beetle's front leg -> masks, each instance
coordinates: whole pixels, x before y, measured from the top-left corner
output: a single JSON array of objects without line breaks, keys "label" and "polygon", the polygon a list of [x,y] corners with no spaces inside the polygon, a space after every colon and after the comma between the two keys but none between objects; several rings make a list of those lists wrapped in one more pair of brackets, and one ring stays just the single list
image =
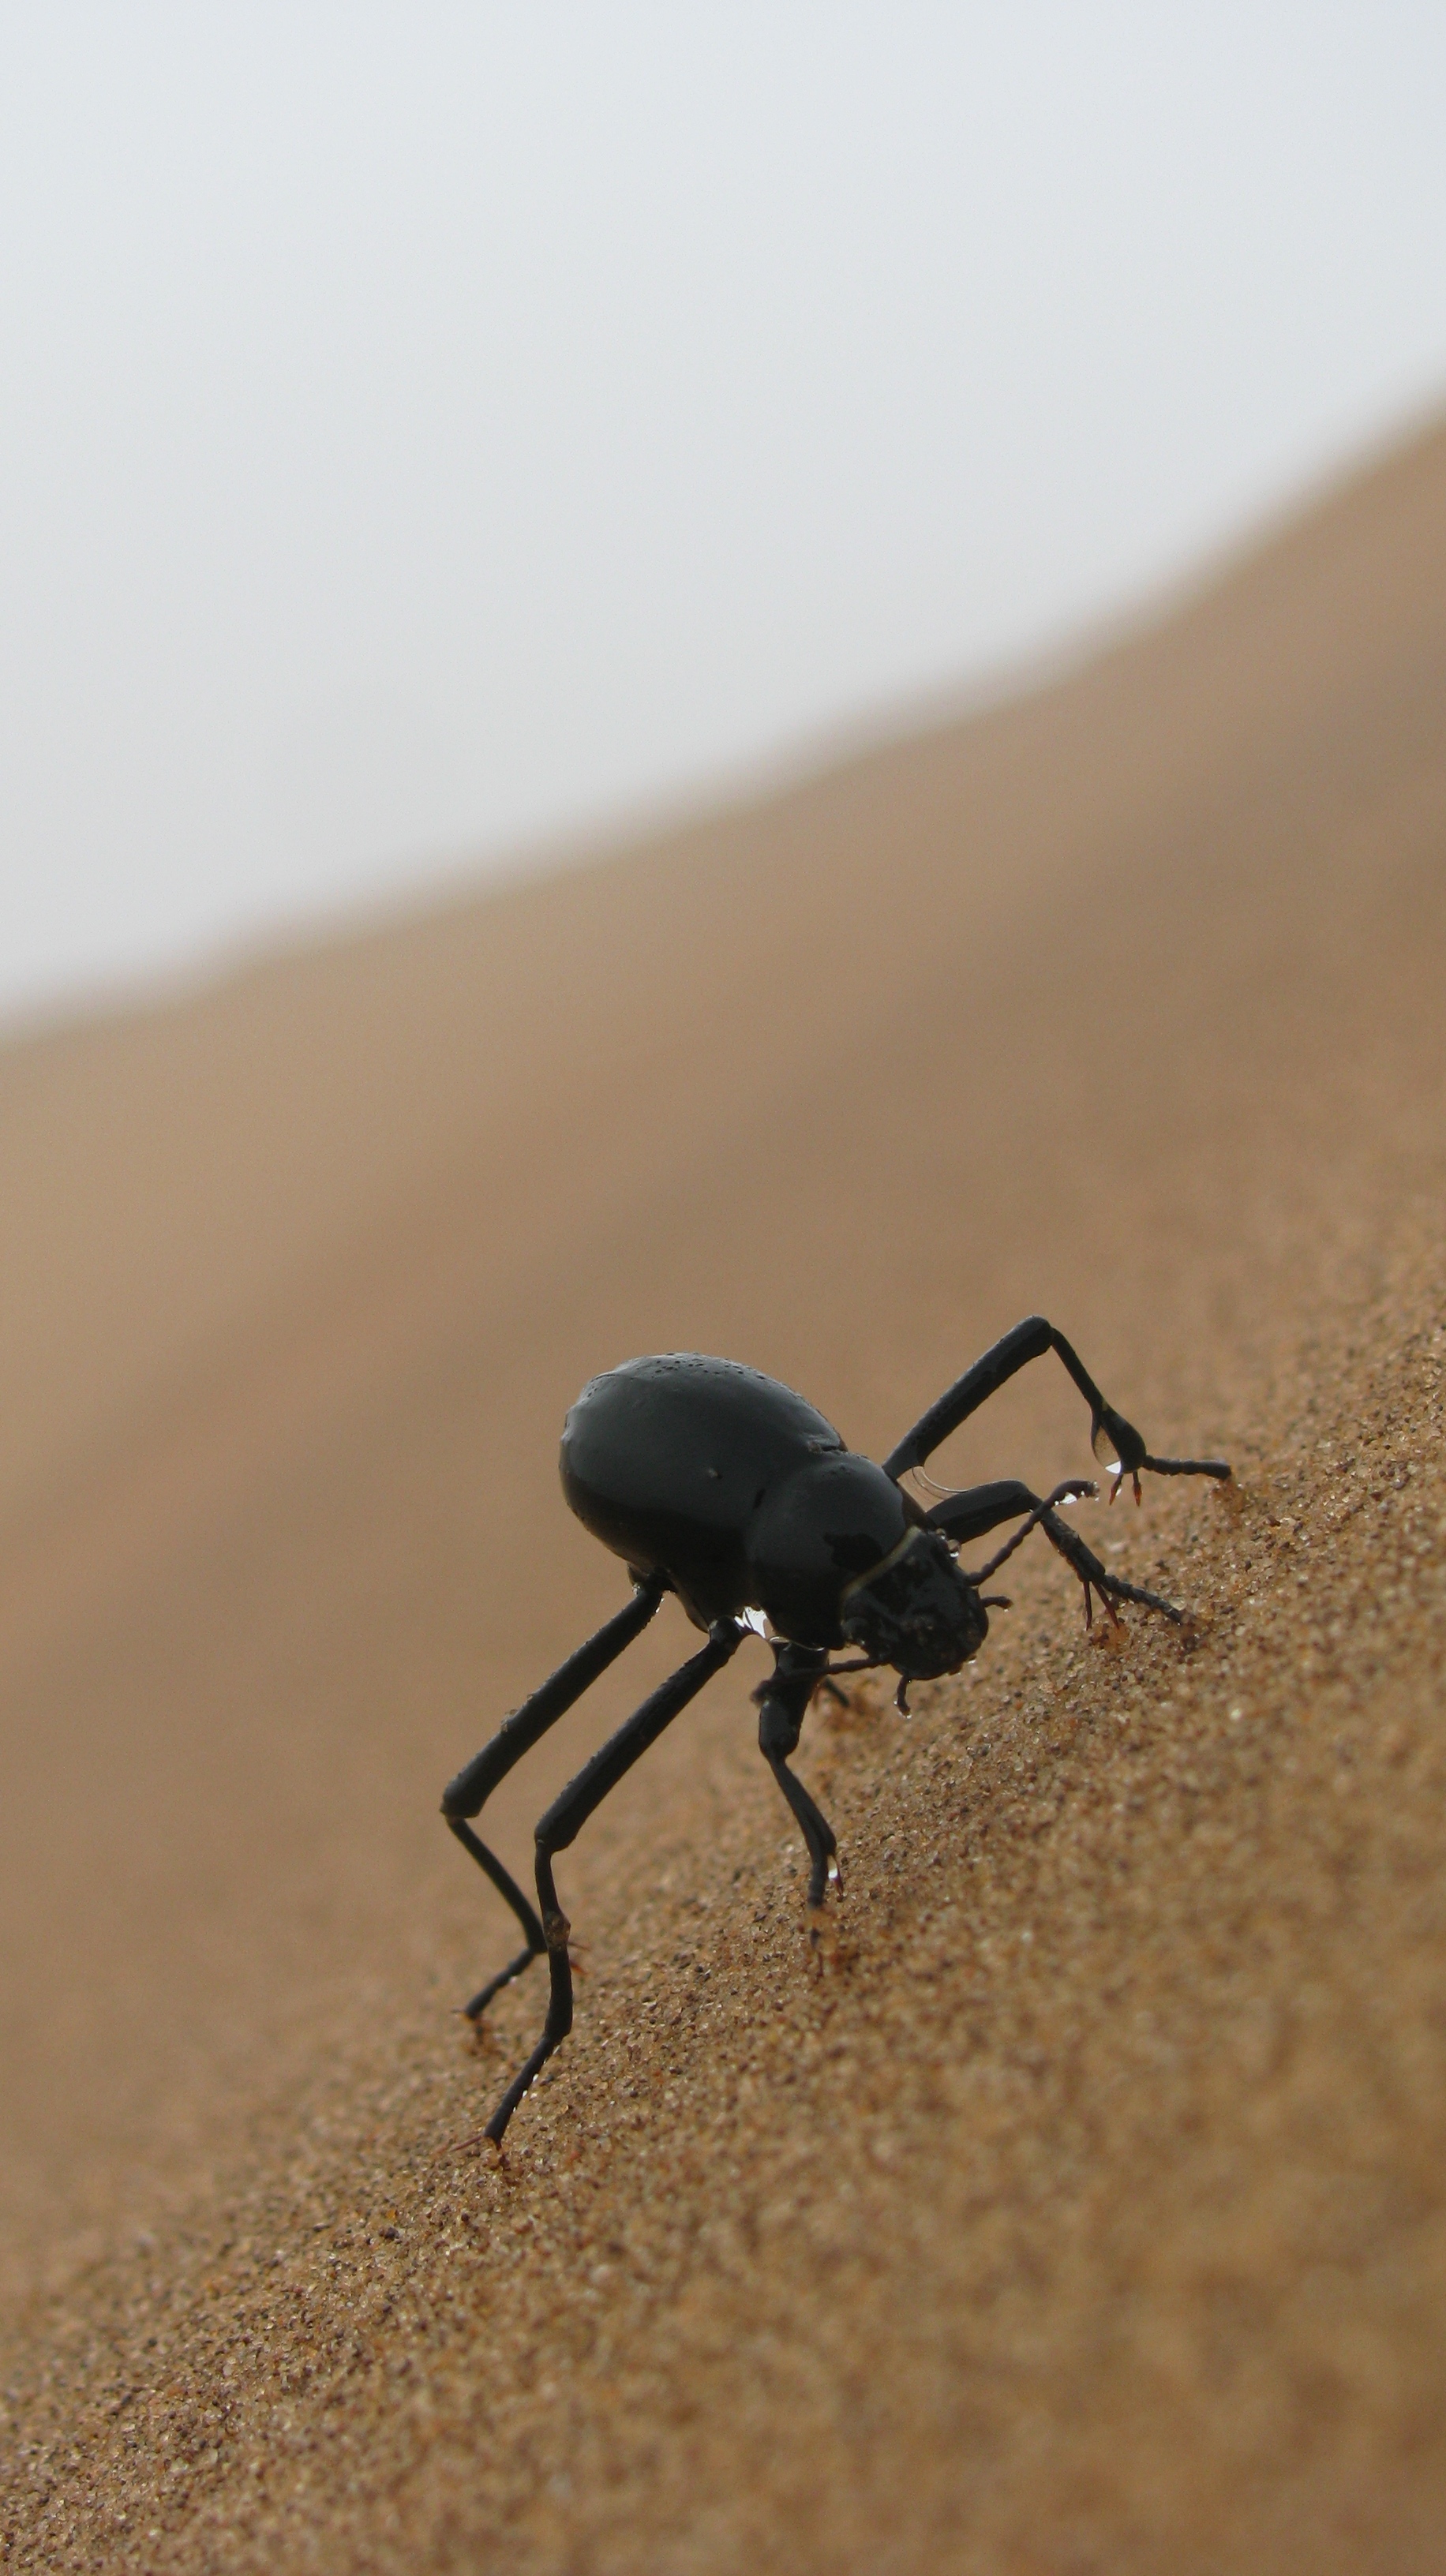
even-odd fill
[{"label": "beetle's front leg", "polygon": [[1221,1482],[1230,1482],[1232,1472],[1226,1461],[1213,1460],[1158,1458],[1148,1453],[1141,1433],[1113,1408],[1102,1400],[1092,1417],[1091,1444],[1094,1457],[1113,1476],[1108,1499],[1112,1505],[1128,1476],[1137,1507],[1142,1503],[1141,1471],[1168,1476],[1204,1475]]},{"label": "beetle's front leg", "polygon": [[1101,1399],[1092,1411],[1091,1432],[1091,1452],[1112,1478],[1108,1500],[1113,1505],[1127,1477],[1131,1479],[1136,1506],[1142,1503],[1140,1472],[1147,1462],[1146,1445],[1142,1436],[1129,1421]]},{"label": "beetle's front leg", "polygon": [[1110,1405],[1070,1342],[1043,1316],[1033,1316],[1011,1329],[932,1405],[884,1461],[885,1472],[897,1479],[913,1468],[920,1467],[947,1436],[957,1429],[1024,1366],[1053,1350],[1091,1409],[1091,1447],[1113,1474],[1112,1502],[1127,1476],[1131,1479],[1137,1503],[1141,1500],[1140,1473],[1145,1470],[1165,1475],[1201,1474],[1226,1482],[1232,1470],[1223,1460],[1169,1459],[1150,1456],[1140,1431]]},{"label": "beetle's front leg", "polygon": [[1142,1503],[1141,1471],[1169,1476],[1204,1475],[1223,1482],[1230,1481],[1232,1470],[1224,1460],[1157,1458],[1148,1452],[1142,1433],[1107,1402],[1063,1336],[1056,1336],[1055,1345],[1066,1366],[1091,1405],[1091,1446],[1094,1457],[1112,1477],[1108,1501],[1112,1505],[1128,1477],[1137,1507]]},{"label": "beetle's front leg", "polygon": [[1046,1508],[1038,1515],[1038,1523],[1081,1582],[1084,1590],[1086,1626],[1093,1626],[1093,1592],[1097,1590],[1108,1619],[1117,1623],[1114,1600],[1127,1600],[1159,1612],[1178,1626],[1189,1627],[1189,1615],[1167,1600],[1109,1573],[1086,1543],[1051,1509]]}]

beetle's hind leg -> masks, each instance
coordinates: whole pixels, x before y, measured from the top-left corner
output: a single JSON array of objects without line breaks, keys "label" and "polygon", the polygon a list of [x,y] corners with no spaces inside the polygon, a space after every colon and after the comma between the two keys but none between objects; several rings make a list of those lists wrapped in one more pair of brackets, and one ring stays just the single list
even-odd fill
[{"label": "beetle's hind leg", "polygon": [[833,1830],[801,1782],[788,1767],[788,1758],[796,1749],[809,1700],[824,1673],[828,1658],[824,1652],[783,1642],[775,1645],[775,1671],[752,1695],[760,1707],[759,1746],[803,1834],[811,1865],[808,1902],[813,1909],[822,1906],[829,1873],[837,1875],[837,1845]]},{"label": "beetle's hind leg", "polygon": [[655,1614],[667,1588],[664,1578],[655,1575],[638,1584],[632,1601],[580,1647],[503,1724],[494,1737],[449,1784],[443,1796],[442,1813],[450,1829],[510,1907],[524,1933],[526,1946],[473,1996],[462,2011],[475,2026],[495,1994],[518,1977],[548,1948],[543,1922],[515,1880],[471,1828],[489,1796],[520,1759],[626,1648]]},{"label": "beetle's hind leg", "polygon": [[462,1821],[448,1818],[448,1823],[465,1849],[469,1850],[516,1915],[527,1936],[526,1946],[461,2008],[463,2017],[476,2027],[489,2004],[503,1988],[520,1977],[545,1948],[545,1938],[534,1908],[503,1866]]},{"label": "beetle's hind leg", "polygon": [[591,1814],[668,1725],[731,1657],[747,1632],[729,1619],[711,1629],[708,1645],[672,1674],[590,1760],[551,1806],[536,1827],[536,1874],[540,1919],[550,1970],[549,2006],[541,2040],[488,2121],[485,2134],[499,2145],[515,2108],[571,2028],[573,2007],[570,1927],[558,1901],[553,1871],[555,1854],[569,1847]]}]

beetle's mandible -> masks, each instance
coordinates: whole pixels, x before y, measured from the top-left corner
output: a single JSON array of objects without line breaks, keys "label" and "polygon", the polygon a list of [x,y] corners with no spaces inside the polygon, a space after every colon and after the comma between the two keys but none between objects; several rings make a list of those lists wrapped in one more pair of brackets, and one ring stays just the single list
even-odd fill
[{"label": "beetle's mandible", "polygon": [[[1111,1620],[1115,1599],[1134,1601],[1179,1624],[1185,1614],[1159,1597],[1112,1576],[1059,1516],[1060,1504],[1096,1493],[1093,1483],[1070,1479],[1042,1499],[1013,1479],[950,1493],[927,1509],[900,1481],[1025,1364],[1053,1349],[1090,1407],[1093,1452],[1140,1501],[1140,1472],[1230,1479],[1225,1461],[1154,1458],[1137,1430],[1108,1404],[1068,1341],[1041,1316],[1017,1324],[931,1406],[880,1466],[849,1450],[828,1421],[799,1395],[745,1365],[689,1353],[637,1358],[590,1381],[567,1416],[560,1455],[564,1495],[576,1515],[631,1571],[633,1600],[570,1656],[447,1787],[441,1808],[448,1824],[516,1915],[527,1945],[464,2008],[474,2024],[496,1993],[545,1953],[552,1981],[543,2037],[488,2121],[486,2134],[499,2144],[517,2104],[572,2026],[571,1930],[558,1902],[552,1863],[620,1779],[751,1633],[750,1611],[767,1618],[775,1668],[758,1690],[760,1747],[801,1830],[811,1862],[809,1905],[818,1906],[836,1869],[834,1832],[789,1766],[812,1693],[834,1673],[883,1666],[898,1672],[902,1708],[908,1682],[959,1671],[986,1639],[989,1608],[1009,1605],[981,1588],[1035,1527],[1043,1530],[1083,1585],[1087,1621],[1095,1591]],[[556,1799],[536,1827],[537,1909],[471,1827],[498,1783],[643,1629],[671,1591],[708,1642],[659,1687]],[[997,1553],[972,1574],[958,1565],[957,1550],[1010,1520],[1019,1524]],[[831,1653],[858,1648],[849,1663],[830,1665]]]}]

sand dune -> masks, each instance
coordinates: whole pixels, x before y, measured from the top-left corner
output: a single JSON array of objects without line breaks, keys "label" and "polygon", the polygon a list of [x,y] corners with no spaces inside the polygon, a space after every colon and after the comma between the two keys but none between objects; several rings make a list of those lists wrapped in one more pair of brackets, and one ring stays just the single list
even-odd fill
[{"label": "sand dune", "polygon": [[[5,2094],[0,2109],[6,2563],[51,2567],[698,2569],[1434,2568],[1446,2495],[1446,1902],[1443,973],[1446,944],[1446,433],[1436,430],[1309,514],[1192,600],[1043,691],[577,870],[248,971],[173,1004],[35,1038],[0,1059],[7,1241],[0,1496]],[[848,1879],[816,1972],[802,1930],[800,1855],[754,1747],[747,1652],[614,1798],[562,1871],[591,1965],[573,2041],[518,2116],[499,2172],[474,2136],[542,2010],[524,1982],[478,2052],[448,2012],[507,1950],[506,1919],[436,1819],[439,1787],[510,1705],[622,1597],[616,1570],[561,1506],[555,1437],[583,1378],[635,1350],[720,1349],[788,1378],[876,1456],[985,1341],[1043,1307],[1152,1439],[1234,1456],[1239,1502],[1161,1486],[1088,1533],[1203,1615],[1194,1648],[1137,1619],[1121,1654],[1085,1643],[1062,1568],[1028,1564],[973,1676],[924,1688],[907,1726],[865,1685],[845,1715],[811,1718],[801,1767],[839,1826]],[[1085,1473],[1087,1424],[1062,1373],[1037,1367],[941,1456],[945,1475]],[[669,1611],[488,1811],[512,1855],[567,1769],[688,1646]]]}]

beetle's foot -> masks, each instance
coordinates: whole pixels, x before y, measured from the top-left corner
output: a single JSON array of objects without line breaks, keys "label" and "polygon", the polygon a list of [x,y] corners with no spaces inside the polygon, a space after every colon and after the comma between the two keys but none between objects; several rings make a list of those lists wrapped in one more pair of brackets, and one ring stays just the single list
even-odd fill
[{"label": "beetle's foot", "polygon": [[[1094,1591],[1090,1580],[1086,1577],[1082,1579],[1082,1596],[1084,1624],[1087,1631],[1092,1631],[1094,1626]],[[1100,1598],[1103,1606],[1108,1612],[1109,1608],[1107,1598],[1102,1592]]]},{"label": "beetle's foot", "polygon": [[1105,1638],[1112,1643],[1120,1643],[1125,1633],[1117,1603],[1130,1602],[1157,1612],[1179,1627],[1187,1616],[1177,1606],[1158,1595],[1109,1573],[1101,1562],[1079,1537],[1051,1515],[1043,1523],[1052,1542],[1069,1564],[1083,1587],[1086,1629],[1093,1629],[1094,1600],[1097,1594],[1105,1617]]},{"label": "beetle's foot", "polygon": [[1127,1653],[1129,1644],[1129,1629],[1117,1615],[1111,1620],[1104,1621],[1091,1632],[1089,1643],[1095,1652],[1113,1656],[1122,1656]]},{"label": "beetle's foot", "polygon": [[828,1918],[826,1899],[831,1886],[841,1894],[843,1883],[837,1852],[835,1847],[815,1858],[810,1874],[810,1880],[805,1902],[810,1929],[810,1941],[816,1944],[819,1928]]},{"label": "beetle's foot", "polygon": [[853,1967],[857,1954],[857,1946],[846,1919],[837,1908],[827,1910],[820,1908],[811,1916],[809,1928],[809,1962],[816,1979],[845,1974]]},{"label": "beetle's foot", "polygon": [[1233,1472],[1229,1462],[1217,1459],[1182,1459],[1158,1458],[1147,1454],[1138,1462],[1146,1471],[1167,1477],[1206,1476],[1227,1490],[1233,1483]]},{"label": "beetle's foot", "polygon": [[485,2128],[446,2144],[431,2160],[433,2167],[461,2156],[478,2154],[489,2148],[493,2150],[493,2159],[499,2167],[505,2166],[505,2158],[501,2141],[493,2139]]},{"label": "beetle's foot", "polygon": [[1117,1464],[1114,1471],[1108,1502],[1112,1506],[1124,1484],[1128,1475],[1133,1488],[1134,1499],[1137,1507],[1141,1506],[1143,1497],[1139,1474],[1138,1470],[1127,1470]]},{"label": "beetle's foot", "polygon": [[1134,1426],[1108,1404],[1102,1404],[1092,1420],[1091,1445],[1094,1456],[1113,1478],[1109,1500],[1112,1505],[1128,1475],[1132,1479],[1136,1504],[1142,1500],[1138,1471],[1146,1459],[1145,1442]]},{"label": "beetle's foot", "polygon": [[1122,1642],[1127,1633],[1126,1626],[1109,1592],[1097,1575],[1093,1580],[1082,1576],[1086,1630],[1094,1634],[1094,1595],[1098,1592],[1099,1605],[1103,1615],[1103,1625],[1094,1641],[1116,1645]]},{"label": "beetle's foot", "polygon": [[1185,1626],[1189,1614],[1161,1596],[1114,1576],[1098,1575],[1093,1579],[1106,1608],[1123,1634],[1123,1623],[1115,1606],[1116,1599],[1147,1608],[1166,1618],[1179,1629]]}]

